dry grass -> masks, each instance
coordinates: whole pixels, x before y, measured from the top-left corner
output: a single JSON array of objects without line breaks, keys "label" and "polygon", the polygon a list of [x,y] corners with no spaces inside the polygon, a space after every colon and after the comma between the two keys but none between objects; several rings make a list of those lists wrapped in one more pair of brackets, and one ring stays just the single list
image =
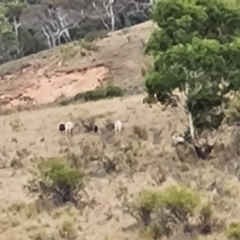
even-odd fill
[{"label": "dry grass", "polygon": [[[230,230],[226,232],[231,223],[237,221],[240,209],[239,201],[240,185],[238,181],[237,164],[232,164],[232,160],[237,154],[234,149],[229,147],[226,143],[231,143],[231,132],[224,133],[225,138],[229,135],[228,140],[224,144],[229,150],[225,153],[216,151],[212,159],[205,162],[198,161],[192,156],[190,149],[178,149],[179,153],[171,145],[171,132],[184,132],[184,126],[180,124],[174,124],[178,118],[184,118],[179,111],[174,115],[167,111],[162,112],[161,107],[157,105],[150,108],[142,103],[143,95],[139,95],[120,99],[104,100],[82,104],[34,111],[29,114],[23,112],[1,117],[0,124],[4,125],[1,135],[1,159],[4,163],[0,172],[1,187],[0,192],[1,200],[0,239],[58,239],[106,239],[121,239],[128,236],[135,239],[144,238],[150,238],[157,230],[151,226],[143,233],[139,221],[129,209],[131,203],[142,189],[157,190],[163,190],[173,185],[183,185],[199,193],[201,197],[201,206],[210,205],[214,212],[214,216],[211,220],[212,230],[205,236],[199,229],[202,214],[208,215],[206,209],[196,208],[197,214],[191,221],[195,220],[200,222],[191,222],[193,231],[186,233],[177,225],[173,225],[173,234],[170,239],[177,237],[195,239],[214,239],[218,238],[227,239]],[[38,165],[50,157],[65,157],[70,165],[76,168],[84,170],[86,175],[84,191],[80,191],[79,200],[77,207],[69,203],[61,207],[55,207],[51,202],[43,202],[38,199],[39,192],[37,183],[35,178],[38,174]],[[57,132],[57,126],[60,120],[66,121],[70,119],[77,124],[73,138],[68,140]],[[93,118],[100,128],[99,135],[91,132],[85,133],[80,120],[84,119]],[[123,120],[124,130],[122,135],[114,135],[113,131],[106,129],[107,122],[112,122],[117,119]],[[21,124],[13,124],[13,119],[17,119]],[[26,184],[29,188],[23,188]],[[198,226],[195,231],[194,225]]]}]

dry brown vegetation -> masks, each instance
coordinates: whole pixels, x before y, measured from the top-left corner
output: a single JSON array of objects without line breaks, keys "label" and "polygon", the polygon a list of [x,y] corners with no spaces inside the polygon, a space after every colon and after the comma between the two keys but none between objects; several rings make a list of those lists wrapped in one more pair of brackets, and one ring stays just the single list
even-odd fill
[{"label": "dry brown vegetation", "polygon": [[[17,112],[0,117],[1,130],[0,155],[0,239],[12,240],[19,239],[44,240],[49,239],[70,240],[123,239],[189,239],[193,240],[222,239],[240,240],[239,197],[240,192],[239,151],[240,130],[237,126],[223,128],[217,143],[210,158],[204,161],[197,159],[192,146],[187,144],[176,147],[172,146],[171,137],[172,132],[184,133],[185,127],[183,123],[187,121],[180,109],[165,110],[158,104],[151,106],[143,104],[144,94],[135,95],[59,107],[42,107],[42,109]],[[115,34],[111,37],[100,40],[95,44],[100,48],[92,54],[100,54],[102,61],[111,65],[115,84],[130,89],[139,88],[143,89],[143,66],[136,64],[147,62],[143,55],[138,38],[126,42],[127,34],[140,36],[151,33],[151,23],[146,23]],[[76,124],[73,137],[68,139],[57,131],[58,122],[70,120]],[[124,129],[122,135],[113,133],[112,123],[119,119],[123,122]],[[97,135],[82,125],[95,122],[100,129]],[[65,63],[73,68],[80,64],[71,59],[75,57],[75,52]],[[91,60],[83,58],[80,67],[91,66]],[[115,39],[126,39],[124,44]]]},{"label": "dry brown vegetation", "polygon": [[[145,238],[155,238],[167,236],[171,239],[177,237],[193,239],[215,238],[227,239],[227,227],[238,221],[240,184],[238,179],[239,175],[237,161],[238,155],[237,151],[239,134],[237,129],[229,129],[221,135],[225,137],[223,147],[220,139],[210,160],[202,161],[198,160],[190,146],[182,146],[177,149],[171,145],[171,133],[175,131],[183,131],[185,126],[176,120],[181,117],[181,112],[172,113],[167,111],[163,111],[159,105],[151,108],[142,104],[143,94],[122,99],[102,100],[94,102],[40,110],[29,113],[23,112],[1,117],[0,122],[4,127],[2,131],[1,146],[1,239],[17,239],[21,236],[25,239],[88,239]],[[42,166],[53,159],[60,164],[85,174],[81,177],[80,185],[73,194],[74,200],[62,198],[52,190],[47,178],[41,174],[49,172]],[[59,119],[69,119],[77,123],[73,137],[70,141],[56,131]],[[107,130],[107,123],[121,118],[125,127],[122,135],[117,135],[111,130]],[[81,123],[83,119],[88,122],[92,117],[100,128],[99,135],[92,132],[86,132]],[[167,192],[171,186],[184,187],[183,193]],[[151,213],[146,221],[146,209]],[[239,231],[234,224],[231,230]],[[177,212],[172,211],[178,205]]]}]

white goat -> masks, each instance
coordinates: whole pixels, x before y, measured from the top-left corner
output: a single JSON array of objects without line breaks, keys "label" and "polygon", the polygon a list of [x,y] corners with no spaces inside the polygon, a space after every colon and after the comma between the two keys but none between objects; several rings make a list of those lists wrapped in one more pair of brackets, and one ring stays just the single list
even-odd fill
[{"label": "white goat", "polygon": [[183,144],[185,141],[185,139],[181,136],[176,135],[178,134],[174,134],[172,137],[172,138],[174,145],[181,144]]},{"label": "white goat", "polygon": [[74,124],[70,121],[68,121],[65,123],[65,127],[67,136],[72,135],[73,131]]},{"label": "white goat", "polygon": [[117,120],[114,124],[114,129],[116,133],[121,133],[122,129],[122,122],[119,120]]},{"label": "white goat", "polygon": [[72,122],[68,121],[65,123],[61,122],[58,126],[58,131],[62,133],[65,133],[67,136],[72,135],[73,129],[74,126]]}]

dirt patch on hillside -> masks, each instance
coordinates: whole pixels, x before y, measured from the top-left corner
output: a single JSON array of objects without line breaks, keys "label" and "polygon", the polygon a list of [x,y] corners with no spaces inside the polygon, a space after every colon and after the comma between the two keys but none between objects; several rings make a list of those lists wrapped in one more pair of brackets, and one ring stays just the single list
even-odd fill
[{"label": "dirt patch on hillside", "polygon": [[[0,105],[2,109],[11,108],[14,106],[20,106],[17,110],[26,108],[30,109],[32,105],[40,105],[46,103],[52,102],[60,95],[71,96],[77,93],[90,90],[99,85],[106,76],[111,79],[111,83],[124,89],[126,95],[133,95],[145,92],[144,81],[144,73],[148,68],[151,62],[151,57],[144,54],[144,47],[155,27],[151,20],[144,23],[108,34],[108,37],[87,44],[93,44],[97,46],[97,51],[90,51],[86,49],[77,42],[73,42],[50,50],[43,51],[21,59],[4,64],[0,66]],[[76,53],[70,59],[65,57],[69,50]],[[108,72],[112,72],[109,77]]]},{"label": "dirt patch on hillside", "polygon": [[25,73],[27,79],[30,79],[30,74],[34,79],[25,87],[20,88],[12,93],[7,95],[3,94],[0,98],[3,105],[5,102],[5,108],[13,107],[21,105],[30,104],[34,105],[39,104],[46,104],[51,103],[61,96],[69,97],[73,97],[78,93],[89,91],[94,89],[102,84],[103,80],[107,78],[109,74],[109,70],[106,66],[102,65],[98,65],[90,68],[79,69],[66,71],[57,71],[50,75],[39,71],[36,73],[31,72]]}]

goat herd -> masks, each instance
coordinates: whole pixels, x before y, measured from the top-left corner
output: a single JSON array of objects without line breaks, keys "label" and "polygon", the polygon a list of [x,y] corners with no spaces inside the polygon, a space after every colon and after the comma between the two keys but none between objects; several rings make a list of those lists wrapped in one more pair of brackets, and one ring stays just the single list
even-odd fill
[{"label": "goat herd", "polygon": [[[61,122],[58,126],[58,131],[63,134],[66,134],[67,137],[71,137],[73,134],[74,125],[73,122],[69,121],[68,121],[65,123]],[[175,133],[172,136],[173,145],[184,144],[185,140],[182,136]],[[119,120],[117,120],[113,125],[114,131],[117,133],[121,133],[122,131],[122,126],[123,126],[121,121]],[[98,133],[99,128],[95,123],[91,124],[91,128],[90,128],[92,132]],[[86,125],[85,127],[87,127]]]},{"label": "goat herd", "polygon": [[[68,137],[72,136],[73,132],[74,125],[71,121],[67,121],[66,123],[61,122],[58,126],[58,131],[61,133],[65,133],[67,136]],[[114,124],[114,129],[116,133],[121,133],[122,129],[122,122],[119,120],[117,120]],[[98,127],[96,124],[94,124],[93,129],[94,132],[97,133],[99,128]]]}]

